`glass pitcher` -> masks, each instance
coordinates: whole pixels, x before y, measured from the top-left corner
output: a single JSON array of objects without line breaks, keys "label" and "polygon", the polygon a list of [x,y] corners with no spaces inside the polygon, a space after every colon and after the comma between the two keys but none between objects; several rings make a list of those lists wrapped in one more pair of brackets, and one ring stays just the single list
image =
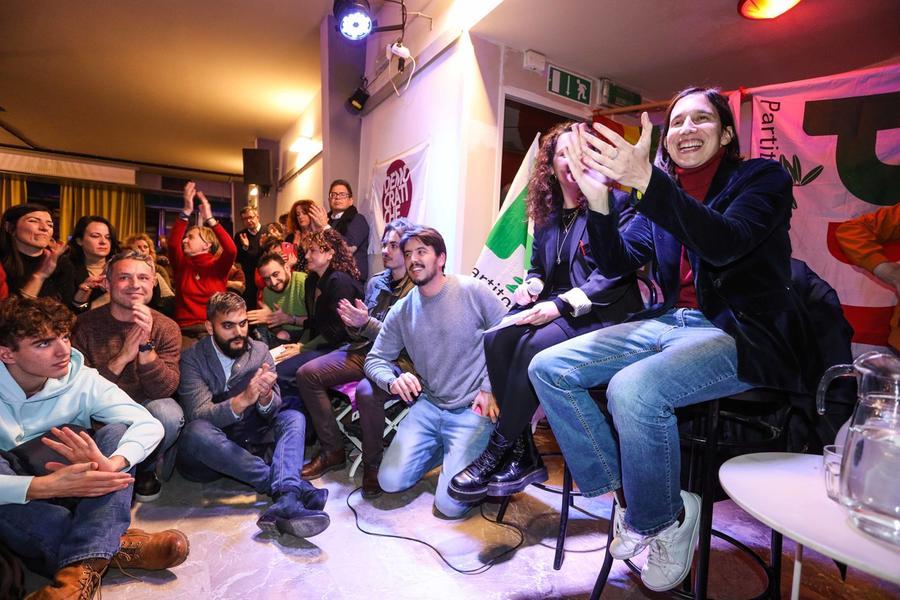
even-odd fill
[{"label": "glass pitcher", "polygon": [[844,449],[840,480],[840,502],[849,508],[852,522],[863,531],[900,547],[900,439],[900,359],[890,354],[870,352],[858,357],[852,365],[836,365],[825,372],[817,391],[817,409],[820,415],[825,413],[825,394],[833,379],[843,376],[857,377],[858,395]]}]

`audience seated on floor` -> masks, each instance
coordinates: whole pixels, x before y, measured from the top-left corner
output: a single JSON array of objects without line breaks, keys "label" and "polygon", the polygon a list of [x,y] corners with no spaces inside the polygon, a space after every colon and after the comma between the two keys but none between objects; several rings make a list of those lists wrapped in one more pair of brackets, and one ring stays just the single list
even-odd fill
[{"label": "audience seated on floor", "polygon": [[231,292],[218,292],[208,302],[206,326],[209,335],[182,353],[179,395],[187,421],[181,436],[177,458],[178,471],[190,481],[207,482],[226,476],[253,487],[258,493],[270,496],[274,502],[259,517],[257,524],[263,531],[284,533],[304,538],[316,535],[328,527],[330,520],[324,509],[328,491],[316,489],[300,477],[304,453],[305,418],[299,411],[283,409],[274,369],[274,362],[265,343],[248,339],[248,326],[245,300]]},{"label": "audience seated on floor", "polygon": [[258,265],[258,272],[265,285],[262,291],[262,302],[259,309],[249,310],[247,314],[249,323],[254,326],[253,337],[267,343],[270,348],[301,337],[307,316],[305,301],[305,285],[307,274],[301,271],[291,271],[280,253],[271,252],[262,256]]},{"label": "audience seated on floor", "polygon": [[[483,346],[484,331],[499,323],[506,311],[504,305],[485,283],[468,276],[445,274],[446,246],[439,232],[429,227],[417,227],[405,232],[400,242],[409,276],[415,288],[388,313],[364,365],[366,375],[384,391],[397,395],[412,406],[383,457],[378,476],[380,487],[387,492],[399,492],[412,486],[434,467],[442,465],[435,495],[434,513],[438,518],[461,519],[471,506],[452,499],[447,490],[449,479],[473,461],[486,447],[497,411],[486,370]],[[405,348],[417,372],[399,371],[396,362]]]},{"label": "audience seated on floor", "polygon": [[[385,317],[396,302],[407,295],[414,287],[407,273],[400,241],[403,235],[414,226],[405,219],[399,218],[388,223],[382,238],[382,257],[385,270],[372,277],[368,282],[364,301],[341,299],[338,304],[338,313],[353,340],[338,349],[306,362],[297,372],[297,385],[304,408],[315,428],[321,449],[304,468],[302,474],[305,479],[314,479],[333,469],[343,468],[346,463],[344,439],[334,418],[329,388],[358,380],[355,395],[361,428],[363,474],[363,497],[371,499],[382,494],[378,482],[378,469],[383,453],[383,434],[385,423],[384,403],[390,398],[389,394],[366,379],[363,368],[366,355],[377,337]],[[404,371],[414,372],[408,357],[404,351],[398,358],[398,363]]]},{"label": "audience seated on floor", "polygon": [[333,228],[310,234],[306,241],[307,278],[304,287],[304,302],[307,313],[303,335],[300,339],[299,354],[278,363],[277,368],[279,385],[285,397],[295,401],[300,396],[296,386],[297,371],[306,362],[336,349],[351,340],[350,336],[338,312],[338,307],[341,300],[355,301],[363,296],[358,270],[348,247],[341,236]]},{"label": "audience seated on floor", "polygon": [[150,256],[133,251],[126,251],[111,258],[108,263],[105,288],[109,291],[110,303],[81,314],[76,321],[72,339],[73,346],[83,353],[86,365],[96,368],[101,375],[121,388],[135,402],[145,407],[164,427],[164,438],[152,455],[137,467],[135,497],[141,501],[154,501],[160,494],[161,486],[158,476],[162,467],[162,459],[175,443],[184,422],[183,410],[173,397],[179,382],[179,362],[181,351],[180,331],[174,321],[148,306],[156,280],[155,264]]},{"label": "audience seated on floor", "polygon": [[[176,290],[175,319],[182,331],[182,344],[185,348],[206,335],[205,314],[208,300],[215,292],[225,292],[228,274],[236,258],[236,249],[233,241],[224,228],[213,216],[210,204],[204,193],[198,190],[193,182],[189,181],[185,186],[183,194],[184,205],[182,211],[169,232],[168,251],[175,273],[174,279]],[[203,226],[187,227],[193,213],[195,197],[200,199],[199,213]]]},{"label": "audience seated on floor", "polygon": [[68,335],[75,318],[61,303],[48,298],[34,299],[13,297],[0,302],[0,541],[33,570],[53,580],[29,597],[34,599],[93,598],[109,565],[146,569],[167,569],[183,563],[188,555],[188,539],[175,529],[153,534],[129,528],[134,468],[152,452],[165,433],[161,424],[142,406],[85,364],[81,353],[70,346]]}]

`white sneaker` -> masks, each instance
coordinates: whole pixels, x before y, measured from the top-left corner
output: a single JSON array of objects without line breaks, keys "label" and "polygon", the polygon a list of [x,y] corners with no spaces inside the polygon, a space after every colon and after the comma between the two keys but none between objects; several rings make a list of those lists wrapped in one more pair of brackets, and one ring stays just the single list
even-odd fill
[{"label": "white sneaker", "polygon": [[674,588],[683,581],[690,571],[693,557],[698,538],[699,528],[700,496],[681,490],[685,513],[684,521],[680,526],[677,521],[654,537],[649,542],[649,552],[646,564],[642,569],[641,578],[646,587],[654,591],[664,591]]},{"label": "white sneaker", "polygon": [[608,549],[609,552],[612,557],[619,560],[624,560],[632,558],[640,553],[648,545],[653,536],[644,536],[626,526],[625,519],[626,509],[621,508],[614,499],[615,513],[613,525],[614,529],[613,533],[614,537]]}]

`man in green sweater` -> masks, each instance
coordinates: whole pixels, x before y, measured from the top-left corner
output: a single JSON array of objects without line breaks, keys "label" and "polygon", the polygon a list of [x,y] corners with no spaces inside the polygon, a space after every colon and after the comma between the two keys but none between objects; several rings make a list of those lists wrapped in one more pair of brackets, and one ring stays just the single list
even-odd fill
[{"label": "man in green sweater", "polygon": [[[429,227],[417,227],[406,232],[401,240],[408,275],[416,287],[395,304],[385,319],[380,332],[365,362],[365,374],[378,386],[389,393],[398,395],[412,407],[383,457],[378,476],[380,487],[387,492],[399,492],[412,486],[426,473],[438,465],[442,466],[435,493],[434,514],[440,518],[459,519],[472,507],[450,498],[447,491],[449,480],[484,451],[499,411],[493,397],[484,359],[483,336],[485,331],[500,322],[506,311],[505,307],[485,283],[468,276],[443,274],[447,249],[440,233]],[[395,362],[405,348],[418,373],[402,372]]]},{"label": "man in green sweater", "polygon": [[[280,254],[272,252],[264,255],[258,263],[258,270],[265,284],[262,295],[263,308],[247,311],[248,323],[256,326],[261,335],[260,339],[269,343],[270,347],[299,338],[307,315],[304,296],[306,273],[299,271],[292,273],[285,263],[284,259]],[[265,327],[266,333],[259,331]]]}]

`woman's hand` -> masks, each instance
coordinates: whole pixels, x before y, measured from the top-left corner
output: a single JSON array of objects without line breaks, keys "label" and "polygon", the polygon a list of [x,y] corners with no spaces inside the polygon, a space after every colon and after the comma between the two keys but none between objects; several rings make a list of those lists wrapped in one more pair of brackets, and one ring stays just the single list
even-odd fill
[{"label": "woman's hand", "polygon": [[327,213],[323,207],[317,203],[313,203],[310,207],[309,214],[312,229],[316,231],[324,230],[328,225],[328,218]]},{"label": "woman's hand", "polygon": [[196,184],[192,181],[188,181],[185,186],[183,192],[183,212],[188,215],[192,214],[194,209],[194,200],[196,193]]},{"label": "woman's hand", "polygon": [[555,303],[551,301],[545,301],[537,304],[530,309],[521,313],[521,318],[514,324],[519,325],[524,325],[541,326],[559,317],[560,313]]},{"label": "woman's hand", "polygon": [[338,314],[347,327],[362,328],[368,321],[369,314],[367,308],[361,300],[356,299],[355,304],[351,304],[348,300],[344,298],[339,301],[337,309]]},{"label": "woman's hand", "polygon": [[43,280],[45,280],[50,277],[57,267],[59,257],[66,252],[68,246],[60,242],[51,239],[49,245],[42,251],[43,257],[40,265],[34,274]]},{"label": "woman's hand", "polygon": [[600,123],[593,123],[594,131],[605,137],[605,141],[585,131],[579,137],[579,147],[581,154],[581,163],[589,169],[593,169],[609,179],[622,185],[634,188],[642,193],[646,191],[652,172],[650,161],[650,147],[652,127],[648,114],[644,112],[641,116],[641,134],[637,143],[633,145],[629,143],[617,133]]},{"label": "woman's hand", "polygon": [[527,281],[517,287],[513,294],[513,299],[516,304],[520,306],[526,306],[536,301],[538,297],[537,295],[532,295],[528,290]]},{"label": "woman's hand", "polygon": [[201,220],[201,222],[205,224],[207,220],[211,219],[213,218],[212,209],[209,201],[205,195],[202,191],[197,190],[197,196],[200,201],[199,211]]},{"label": "woman's hand", "polygon": [[585,125],[580,125],[574,128],[576,143],[563,148],[563,152],[575,181],[587,201],[589,210],[606,215],[610,213],[609,204],[609,190],[610,180],[595,170],[584,166],[581,148],[581,138],[589,134],[581,133]]}]

